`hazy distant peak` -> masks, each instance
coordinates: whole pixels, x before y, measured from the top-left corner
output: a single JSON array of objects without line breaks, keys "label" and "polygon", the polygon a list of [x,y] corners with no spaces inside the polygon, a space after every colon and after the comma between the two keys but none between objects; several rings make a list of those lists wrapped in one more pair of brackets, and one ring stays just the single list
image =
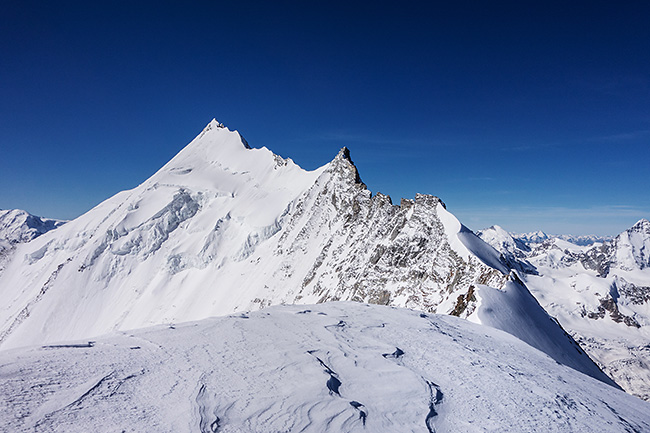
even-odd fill
[{"label": "hazy distant peak", "polygon": [[4,240],[15,243],[27,242],[39,236],[64,224],[66,221],[42,218],[31,214],[23,210],[17,209],[0,210],[0,241]]}]

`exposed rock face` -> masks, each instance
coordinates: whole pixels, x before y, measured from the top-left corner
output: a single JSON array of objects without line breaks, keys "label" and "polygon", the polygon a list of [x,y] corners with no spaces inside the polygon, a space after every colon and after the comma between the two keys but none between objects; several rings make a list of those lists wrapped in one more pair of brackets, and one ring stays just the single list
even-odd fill
[{"label": "exposed rock face", "polygon": [[284,260],[283,269],[290,269],[298,259],[296,252],[314,248],[320,251],[302,280],[303,293],[297,295],[296,302],[307,294],[316,293],[319,302],[334,300],[351,300],[408,307],[429,311],[450,312],[459,293],[466,293],[472,284],[484,284],[499,287],[505,282],[505,275],[483,263],[474,256],[463,258],[450,245],[438,212],[446,212],[440,198],[418,194],[414,200],[402,200],[400,206],[392,205],[390,197],[380,194],[372,196],[360,179],[357,170],[349,158],[349,153],[343,149],[300,202],[300,206],[287,217],[280,235],[277,252]]}]

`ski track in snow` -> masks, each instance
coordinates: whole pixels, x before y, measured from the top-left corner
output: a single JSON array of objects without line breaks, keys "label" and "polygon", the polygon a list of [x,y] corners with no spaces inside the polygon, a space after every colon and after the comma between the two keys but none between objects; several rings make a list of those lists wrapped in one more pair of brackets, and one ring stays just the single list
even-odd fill
[{"label": "ski track in snow", "polygon": [[0,419],[0,431],[25,432],[58,430],[67,432],[110,431],[204,432],[208,433],[290,431],[323,432],[383,432],[406,431],[434,432],[527,431],[561,432],[570,431],[613,432],[650,431],[650,404],[559,364],[541,352],[503,332],[452,317],[426,314],[395,308],[338,302],[304,307],[292,306],[274,307],[258,312],[122,333],[83,342],[69,342],[0,352]]}]

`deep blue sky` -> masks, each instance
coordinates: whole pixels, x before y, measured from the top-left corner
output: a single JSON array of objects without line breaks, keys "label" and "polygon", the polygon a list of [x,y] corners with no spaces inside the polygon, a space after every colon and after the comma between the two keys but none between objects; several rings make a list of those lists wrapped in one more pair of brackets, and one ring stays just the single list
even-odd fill
[{"label": "deep blue sky", "polygon": [[645,1],[617,2],[427,2],[427,7],[406,2],[207,2],[189,7],[178,2],[9,2],[0,8],[0,208],[21,208],[42,216],[72,219],[119,191],[137,186],[186,145],[213,117],[242,133],[253,147],[264,146],[310,170],[326,163],[347,145],[364,181],[371,190],[391,194],[395,203],[418,192],[439,195],[451,211],[473,230],[498,223],[510,231],[544,230],[551,233],[616,234],[643,217],[650,219],[650,5]]}]

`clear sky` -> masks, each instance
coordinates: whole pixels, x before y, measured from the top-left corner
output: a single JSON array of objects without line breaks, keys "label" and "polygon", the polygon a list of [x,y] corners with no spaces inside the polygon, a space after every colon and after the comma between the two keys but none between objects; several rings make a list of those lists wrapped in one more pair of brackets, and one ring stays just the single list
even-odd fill
[{"label": "clear sky", "polygon": [[171,158],[214,117],[242,134],[253,147],[266,147],[310,170],[330,161],[346,145],[370,190],[391,194],[394,203],[418,192],[438,195],[466,226],[476,230],[496,223],[511,231],[614,235],[650,214],[650,3],[644,1],[382,2],[252,2],[96,2],[20,2],[5,2],[0,11],[0,208],[21,208],[42,216],[71,219],[121,190],[135,187]]}]

